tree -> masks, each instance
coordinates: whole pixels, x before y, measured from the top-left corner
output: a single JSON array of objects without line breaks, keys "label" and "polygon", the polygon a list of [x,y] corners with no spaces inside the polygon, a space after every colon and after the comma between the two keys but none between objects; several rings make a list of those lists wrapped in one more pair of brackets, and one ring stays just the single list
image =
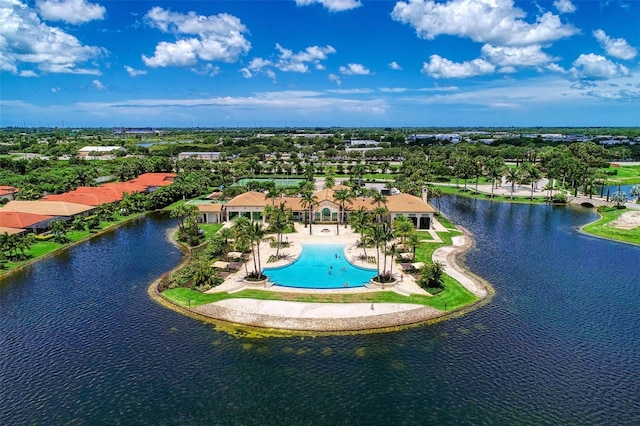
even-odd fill
[{"label": "tree", "polygon": [[500,158],[490,158],[485,164],[486,172],[488,177],[492,179],[492,183],[491,196],[493,198],[497,180],[503,176],[504,170],[504,161]]},{"label": "tree", "polygon": [[443,276],[444,272],[442,264],[438,262],[433,263],[422,268],[421,272],[421,276],[417,283],[424,289],[433,288],[444,288],[443,280]]},{"label": "tree", "polygon": [[397,244],[393,243],[388,247],[387,252],[391,258],[390,263],[390,267],[389,276],[393,278],[393,269],[394,257],[398,254],[399,250],[398,249]]},{"label": "tree", "polygon": [[386,205],[387,198],[378,190],[374,190],[371,195],[372,199],[371,203],[377,206],[374,212],[376,216],[376,222],[381,223],[381,216],[387,212]]},{"label": "tree", "polygon": [[59,243],[63,244],[68,242],[67,231],[66,224],[64,220],[52,220],[50,223],[51,234],[53,235],[53,240]]},{"label": "tree", "polygon": [[280,203],[278,207],[267,206],[265,209],[265,215],[266,219],[269,223],[269,230],[276,233],[276,258],[279,259],[279,251],[282,244],[282,234],[287,227],[292,223],[292,216],[291,211],[285,208],[285,203]]},{"label": "tree", "polygon": [[[369,236],[372,242],[376,248],[377,260],[377,277],[381,280],[383,279],[383,275],[386,275],[386,245],[393,237],[391,232],[389,228],[386,223],[378,223],[370,228],[370,232]],[[380,252],[382,251],[384,255],[384,263],[382,275],[380,270]]]},{"label": "tree", "polygon": [[406,244],[412,249],[413,258],[415,259],[417,247],[421,245],[422,241],[421,237],[420,236],[417,232],[413,232],[407,236]]},{"label": "tree", "polygon": [[339,203],[341,208],[341,212],[340,221],[346,227],[346,223],[344,219],[345,215],[345,203],[352,204],[353,195],[350,191],[345,189],[341,189],[334,193],[334,197]]},{"label": "tree", "polygon": [[538,180],[542,177],[542,172],[537,166],[530,163],[524,163],[527,165],[524,169],[524,173],[527,179],[531,181],[530,183],[531,187],[531,192],[530,199],[533,200],[533,196],[534,190],[537,185]]},{"label": "tree", "polygon": [[318,204],[317,197],[310,191],[306,191],[302,193],[301,206],[308,209],[308,218],[309,230],[310,236],[312,233],[312,217],[313,207]]},{"label": "tree", "polygon": [[428,195],[429,199],[435,199],[436,201],[436,205],[438,213],[440,212],[440,208],[441,204],[440,201],[443,194],[442,190],[438,187],[431,184],[428,188]]},{"label": "tree", "polygon": [[634,196],[638,197],[636,201],[636,203],[640,204],[640,185],[635,185],[631,188],[630,193],[633,197]]},{"label": "tree", "polygon": [[349,223],[355,231],[360,234],[360,239],[364,249],[364,253],[365,257],[367,256],[366,249],[365,233],[371,223],[371,216],[362,205],[358,210],[350,214],[348,218]]},{"label": "tree", "polygon": [[233,238],[233,232],[232,228],[226,226],[222,228],[214,235],[216,235],[223,240],[223,245],[225,254],[228,250],[228,240],[232,238]]},{"label": "tree", "polygon": [[508,168],[507,171],[505,178],[506,176],[506,182],[511,183],[511,199],[513,199],[514,192],[515,188],[515,184],[519,182],[520,180],[520,175],[519,171],[521,171],[517,168]]},{"label": "tree", "polygon": [[621,191],[615,191],[611,197],[611,201],[613,202],[616,207],[620,208],[624,207],[624,205],[627,201],[627,197],[625,193]]},{"label": "tree", "polygon": [[401,244],[404,244],[406,237],[410,234],[415,231],[415,227],[412,221],[408,217],[402,216],[397,216],[393,222],[393,231],[395,235],[401,237]]}]

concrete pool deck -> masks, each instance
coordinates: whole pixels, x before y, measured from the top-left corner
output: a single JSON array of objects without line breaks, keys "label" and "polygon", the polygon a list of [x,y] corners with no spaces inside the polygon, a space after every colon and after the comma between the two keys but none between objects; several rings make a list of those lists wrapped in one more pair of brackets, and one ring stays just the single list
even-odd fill
[{"label": "concrete pool deck", "polygon": [[[193,312],[215,319],[247,326],[297,331],[326,331],[330,332],[381,329],[424,322],[448,314],[435,308],[409,303],[315,303],[237,298],[224,300],[192,308]],[[260,244],[262,267],[284,266],[291,263],[301,255],[303,243],[344,243],[345,247],[343,255],[356,266],[375,269],[375,265],[363,260],[364,250],[354,244],[360,237],[349,228],[340,227],[337,235],[335,225],[313,225],[311,236],[309,229],[299,224],[295,224],[296,232],[285,236],[290,246],[279,251],[287,257],[276,262],[266,264],[266,260],[277,251],[267,241]],[[470,291],[481,299],[488,295],[487,289],[479,278],[473,275],[456,261],[457,256],[471,247],[473,239],[467,233],[453,239],[454,245],[437,249],[432,258],[444,264],[446,274],[451,275]],[[223,284],[208,291],[207,293],[225,292],[232,293],[247,289],[262,289],[277,292],[318,294],[372,293],[384,290],[377,286],[371,286],[325,290],[293,288],[268,285],[247,285],[243,279],[246,273],[244,267],[227,278]],[[398,265],[394,263],[393,272],[397,279],[396,285],[384,288],[406,296],[413,294],[430,295],[415,282],[411,275],[403,273]],[[435,231],[429,231],[435,243],[441,240]],[[366,255],[375,257],[375,250],[369,249]],[[252,270],[254,261],[250,259],[246,265]],[[434,227],[439,230],[445,229],[437,222]]]}]

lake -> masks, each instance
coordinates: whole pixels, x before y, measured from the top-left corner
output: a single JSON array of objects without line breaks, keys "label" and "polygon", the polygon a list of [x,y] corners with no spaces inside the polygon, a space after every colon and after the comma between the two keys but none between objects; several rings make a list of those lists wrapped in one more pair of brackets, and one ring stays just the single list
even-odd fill
[{"label": "lake", "polygon": [[583,424],[640,424],[640,273],[638,268],[640,248],[588,237],[575,231],[578,226],[595,219],[595,213],[584,208],[504,204],[444,196],[441,207],[452,219],[474,233],[478,245],[465,258],[471,269],[493,283],[497,294],[491,303],[460,318],[390,333],[365,335],[258,339],[232,336],[209,325],[165,309],[148,298],[147,287],[152,280],[181,262],[182,253],[166,241],[165,232],[175,222],[161,216],[149,216],[40,262],[0,282],[0,424],[165,424],[169,425],[340,424]]}]

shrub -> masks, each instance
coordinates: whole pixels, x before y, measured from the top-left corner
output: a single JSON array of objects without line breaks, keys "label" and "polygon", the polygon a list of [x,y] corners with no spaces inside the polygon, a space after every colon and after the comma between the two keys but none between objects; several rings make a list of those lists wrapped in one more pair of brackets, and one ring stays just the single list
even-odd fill
[{"label": "shrub", "polygon": [[444,288],[443,279],[443,266],[438,262],[434,262],[433,264],[425,266],[421,270],[421,275],[417,282],[421,287],[425,289],[430,288]]},{"label": "shrub", "polygon": [[555,193],[552,198],[552,202],[555,203],[567,203],[567,197],[565,193]]}]

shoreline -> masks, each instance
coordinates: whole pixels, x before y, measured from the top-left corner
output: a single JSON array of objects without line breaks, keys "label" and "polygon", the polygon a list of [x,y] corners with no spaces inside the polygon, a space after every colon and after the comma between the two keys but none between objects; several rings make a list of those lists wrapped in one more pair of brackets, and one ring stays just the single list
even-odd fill
[{"label": "shoreline", "polygon": [[65,244],[46,254],[30,259],[23,264],[8,270],[0,270],[0,280],[10,276],[14,273],[22,270],[27,267],[28,267],[41,260],[46,259],[54,255],[69,249],[79,244],[87,241],[93,238],[118,229],[119,227],[132,221],[146,217],[149,214],[154,212],[152,211],[148,211],[132,217],[97,231],[97,232],[90,234],[79,240]]},{"label": "shoreline", "polygon": [[595,224],[604,218],[604,217],[596,208],[595,213],[598,215],[598,219],[580,226],[577,229],[578,232],[584,235],[596,238],[602,239],[613,242],[626,244],[631,246],[640,247],[640,244],[628,241],[626,241],[612,237],[603,235],[599,235],[591,232],[584,229],[588,226]]},{"label": "shoreline", "polygon": [[[435,308],[417,304],[405,303],[320,303],[234,298],[190,308],[177,304],[162,295],[158,289],[158,285],[163,276],[180,268],[187,262],[187,258],[177,266],[152,282],[147,290],[150,297],[163,306],[185,315],[214,325],[221,330],[234,334],[262,336],[280,336],[354,334],[388,332],[435,323],[464,315],[488,303],[495,294],[493,287],[485,280],[470,271],[464,263],[464,254],[475,246],[475,241],[469,231],[459,227],[463,232],[454,245],[439,248],[434,253],[433,258],[443,258],[448,272],[454,272],[454,277],[469,291],[479,298],[472,303],[452,311],[442,311]],[[328,290],[305,290],[310,293],[327,294]],[[381,291],[366,288],[361,291]],[[292,290],[277,288],[279,292]]]}]

